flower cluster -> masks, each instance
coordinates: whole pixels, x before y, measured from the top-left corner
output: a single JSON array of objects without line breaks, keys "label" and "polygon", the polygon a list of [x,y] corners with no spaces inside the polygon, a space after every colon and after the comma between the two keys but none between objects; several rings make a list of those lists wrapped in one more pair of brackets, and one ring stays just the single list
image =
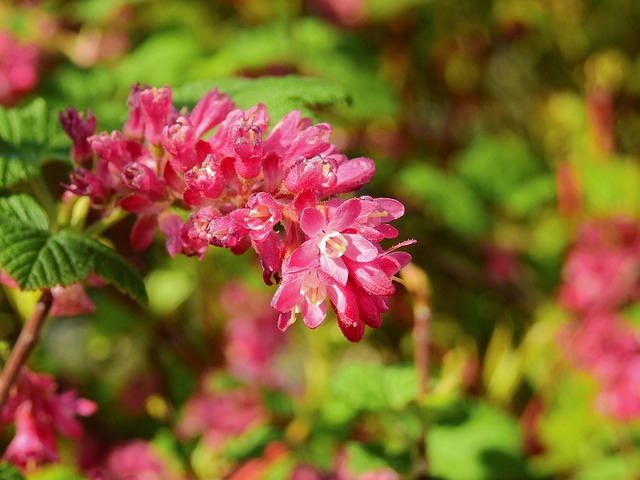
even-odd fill
[{"label": "flower cluster", "polygon": [[590,373],[599,382],[599,390],[596,400],[596,407],[603,413],[619,420],[629,420],[639,417],[640,411],[640,340],[630,324],[625,320],[622,310],[640,298],[640,230],[636,223],[621,218],[585,224],[579,231],[574,246],[565,263],[563,283],[559,295],[560,303],[579,318],[579,322],[561,334],[562,344],[569,347],[568,352],[574,364]]},{"label": "flower cluster", "polygon": [[16,102],[25,94],[32,90],[36,85],[39,76],[38,72],[39,50],[33,45],[18,42],[11,33],[0,30],[0,105],[7,106],[11,106]]},{"label": "flower cluster", "polygon": [[[141,251],[151,243],[158,228],[165,234],[167,248],[172,257],[180,253],[203,258],[209,246],[226,247],[238,255],[252,247],[260,258],[265,283],[280,282],[271,304],[280,314],[278,324],[283,331],[300,316],[311,329],[320,325],[326,316],[328,299],[336,313],[343,333],[351,342],[361,340],[366,326],[380,327],[382,313],[388,309],[388,297],[394,293],[392,278],[411,258],[407,253],[395,251],[400,245],[384,251],[379,242],[399,235],[388,223],[404,214],[403,204],[393,199],[365,197],[345,199],[336,196],[351,192],[368,182],[375,172],[373,161],[367,158],[349,159],[330,142],[331,125],[313,123],[294,110],[269,130],[270,118],[263,103],[246,110],[236,108],[229,97],[214,90],[206,94],[191,111],[175,109],[170,87],[154,88],[136,85],[128,98],[129,116],[121,131],[95,134],[96,119],[90,112],[83,116],[71,108],[61,115],[62,126],[73,141],[72,157],[78,167],[73,170],[67,192],[90,197],[92,207],[106,215],[116,206],[137,216],[130,236],[133,247]],[[191,213],[186,220],[169,207],[179,207]]]},{"label": "flower cluster", "polygon": [[0,413],[0,420],[4,425],[15,423],[16,433],[3,455],[3,459],[24,468],[50,462],[58,461],[56,431],[64,436],[75,439],[82,437],[83,433],[82,426],[76,417],[92,415],[97,407],[94,402],[77,397],[74,391],[56,393],[57,384],[51,377],[29,371],[26,367],[22,367],[19,379],[11,392],[6,404]]}]

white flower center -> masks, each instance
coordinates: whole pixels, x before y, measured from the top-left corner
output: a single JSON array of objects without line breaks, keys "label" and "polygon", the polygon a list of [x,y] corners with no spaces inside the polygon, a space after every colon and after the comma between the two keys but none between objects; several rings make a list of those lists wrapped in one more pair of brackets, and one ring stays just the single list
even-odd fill
[{"label": "white flower center", "polygon": [[342,256],[346,250],[348,245],[347,241],[341,233],[337,232],[333,232],[322,236],[318,242],[318,246],[321,253],[332,258],[338,258]]}]

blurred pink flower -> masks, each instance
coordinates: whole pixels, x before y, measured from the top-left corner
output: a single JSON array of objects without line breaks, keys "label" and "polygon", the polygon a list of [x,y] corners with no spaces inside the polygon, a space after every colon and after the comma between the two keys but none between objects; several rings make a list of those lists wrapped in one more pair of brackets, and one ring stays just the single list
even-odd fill
[{"label": "blurred pink flower", "polygon": [[17,102],[23,96],[35,88],[39,76],[38,71],[39,51],[36,46],[20,42],[10,33],[6,31],[0,30],[0,105],[6,106],[10,106]]},{"label": "blurred pink flower", "polygon": [[227,283],[221,295],[221,302],[228,314],[228,320],[225,327],[226,338],[224,350],[228,371],[235,376],[251,384],[272,387],[282,386],[283,381],[282,376],[274,364],[277,356],[286,342],[286,337],[277,327],[277,313],[269,307],[270,297],[252,291],[240,283]]},{"label": "blurred pink flower", "polygon": [[598,381],[599,387],[595,402],[596,408],[602,413],[622,421],[634,420],[640,416],[640,342],[636,332],[617,313],[600,313],[589,316],[561,333],[560,343],[566,347],[566,351],[575,366],[586,371]]},{"label": "blurred pink flower", "polygon": [[219,449],[227,439],[238,436],[247,430],[263,422],[266,415],[259,395],[255,390],[245,387],[221,390],[205,384],[211,383],[210,375],[205,375],[202,380],[202,387],[186,403],[182,416],[177,426],[176,430],[179,437],[187,439],[201,435],[206,444],[213,449]]},{"label": "blurred pink flower", "polygon": [[90,472],[90,480],[178,480],[184,478],[181,474],[173,471],[167,461],[156,451],[150,443],[142,440],[133,440],[128,443],[115,447],[110,451],[103,467]]},{"label": "blurred pink flower", "polygon": [[37,465],[57,461],[57,445],[55,435],[56,431],[64,436],[75,439],[81,438],[84,432],[77,416],[91,416],[98,408],[94,402],[78,397],[74,391],[66,391],[62,393],[56,393],[57,384],[49,375],[33,373],[23,366],[19,378],[10,394],[4,407],[0,413],[0,421],[5,424],[16,423],[16,434],[4,454],[3,459],[23,468],[29,465]]},{"label": "blurred pink flower", "polygon": [[582,226],[577,233],[576,238],[565,263],[563,273],[563,282],[559,295],[559,300],[564,307],[572,311],[583,314],[593,311],[616,309],[625,303],[640,296],[640,230],[635,222],[619,218],[588,223]]}]

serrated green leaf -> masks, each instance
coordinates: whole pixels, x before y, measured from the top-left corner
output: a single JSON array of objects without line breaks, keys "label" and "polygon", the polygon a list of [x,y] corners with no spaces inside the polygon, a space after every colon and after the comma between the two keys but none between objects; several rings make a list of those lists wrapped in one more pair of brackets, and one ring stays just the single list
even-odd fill
[{"label": "serrated green leaf", "polygon": [[15,223],[20,223],[36,229],[47,231],[49,227],[47,215],[37,202],[31,196],[24,194],[16,194],[4,197],[0,197],[0,224]]},{"label": "serrated green leaf", "polygon": [[12,222],[0,224],[0,268],[8,273],[24,290],[33,290],[47,288],[57,285],[66,286],[86,278],[91,270],[123,292],[141,303],[147,303],[146,291],[140,275],[134,267],[108,247],[73,230],[66,229],[54,234],[25,223]]},{"label": "serrated green leaf", "polygon": [[220,92],[227,93],[239,108],[247,109],[260,103],[264,103],[268,109],[273,125],[284,115],[293,110],[301,110],[304,115],[315,118],[311,108],[321,106],[328,106],[338,103],[347,101],[348,97],[343,88],[332,82],[324,80],[294,76],[284,76],[282,77],[261,77],[256,79],[236,78],[221,78],[214,81],[194,82],[174,90],[174,103],[179,106],[184,105],[193,106],[208,91],[217,87]]},{"label": "serrated green leaf", "polygon": [[112,249],[101,243],[80,233],[70,229],[65,229],[58,233],[57,237],[63,239],[70,244],[75,246],[79,252],[86,248],[87,256],[86,260],[94,272],[106,281],[114,285],[117,289],[143,304],[148,302],[146,290],[140,273],[128,262]]},{"label": "serrated green leaf", "polygon": [[0,108],[0,188],[9,188],[22,181],[39,175],[41,164],[48,160],[68,158],[68,142],[60,127],[56,114],[48,111],[44,100],[39,98],[21,109],[8,109]]}]

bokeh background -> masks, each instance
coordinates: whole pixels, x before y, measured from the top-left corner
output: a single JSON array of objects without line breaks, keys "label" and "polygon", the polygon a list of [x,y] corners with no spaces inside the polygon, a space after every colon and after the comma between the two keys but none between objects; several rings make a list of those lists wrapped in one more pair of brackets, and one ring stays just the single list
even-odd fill
[{"label": "bokeh background", "polygon": [[[640,318],[640,3],[635,0],[211,0],[128,0],[26,1],[0,3],[0,105],[20,107],[40,95],[54,111],[71,106],[96,113],[99,131],[120,128],[127,115],[126,97],[135,83],[174,88],[174,104],[192,106],[203,92],[217,85],[243,108],[265,101],[275,121],[293,105],[334,126],[333,141],[351,157],[366,156],[376,161],[377,174],[361,193],[401,199],[407,214],[397,222],[401,239],[414,238],[413,258],[381,327],[356,345],[346,341],[332,318],[314,332],[298,323],[282,335],[268,304],[275,287],[264,286],[255,257],[211,249],[205,261],[167,255],[161,239],[145,254],[135,254],[127,244],[130,219],[117,224],[109,233],[112,243],[144,272],[151,306],[142,309],[110,289],[90,289],[96,313],[52,318],[30,363],[34,370],[52,372],[62,387],[73,386],[101,407],[86,423],[86,438],[78,444],[63,444],[63,462],[32,474],[41,480],[84,478],[99,466],[109,478],[342,479],[632,479],[640,477],[640,343],[637,331]],[[0,327],[8,349],[35,297],[5,287],[0,296]],[[69,167],[55,162],[46,172],[52,189],[58,192]],[[291,75],[319,80],[310,94]]]}]

